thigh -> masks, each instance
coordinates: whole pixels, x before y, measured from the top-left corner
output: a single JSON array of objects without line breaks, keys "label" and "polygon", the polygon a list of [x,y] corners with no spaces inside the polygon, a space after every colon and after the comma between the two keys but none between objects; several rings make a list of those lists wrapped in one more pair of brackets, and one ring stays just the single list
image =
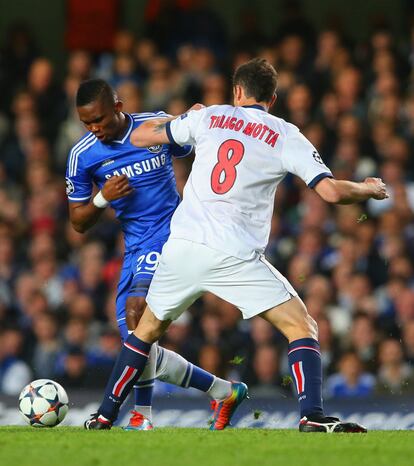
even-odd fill
[{"label": "thigh", "polygon": [[130,274],[132,278],[128,292],[128,297],[146,297],[152,280],[159,263],[162,249],[165,243],[165,239],[162,239],[139,249],[133,256],[130,267]]},{"label": "thigh", "polygon": [[[127,312],[136,310],[138,315],[140,309],[138,309],[141,300],[146,297],[147,293],[155,271],[158,265],[162,248],[167,238],[163,238],[133,252],[127,252],[124,258],[124,262],[118,287],[118,291],[116,303],[117,321],[123,339],[127,338],[128,334],[128,317],[132,321],[131,316],[127,316]],[[133,320],[139,320],[140,314],[137,318]],[[143,304],[142,310],[146,307]]]},{"label": "thigh", "polygon": [[155,274],[147,295],[147,303],[156,317],[161,321],[177,319],[181,314],[185,310],[202,294],[202,289],[200,285],[209,267],[205,259],[202,246],[187,240],[171,239],[164,246],[159,266]]},{"label": "thigh", "polygon": [[239,308],[243,315],[243,318],[250,318],[272,308],[290,300],[294,296],[298,295],[287,279],[265,259],[263,255],[258,255],[250,260],[243,260],[215,252],[217,265],[212,272],[205,283],[205,288],[212,293],[233,304]]}]

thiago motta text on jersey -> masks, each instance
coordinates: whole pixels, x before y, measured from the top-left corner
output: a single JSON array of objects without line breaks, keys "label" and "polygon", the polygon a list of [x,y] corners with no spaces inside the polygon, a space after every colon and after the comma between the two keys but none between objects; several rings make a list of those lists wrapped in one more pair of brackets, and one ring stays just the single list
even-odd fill
[{"label": "thiago motta text on jersey", "polygon": [[243,119],[239,119],[235,117],[222,115],[217,116],[215,115],[211,115],[209,129],[218,128],[231,130],[239,132],[243,129],[243,133],[254,138],[262,141],[273,147],[274,147],[279,136],[279,134],[266,125],[261,123],[251,122],[246,123]]}]

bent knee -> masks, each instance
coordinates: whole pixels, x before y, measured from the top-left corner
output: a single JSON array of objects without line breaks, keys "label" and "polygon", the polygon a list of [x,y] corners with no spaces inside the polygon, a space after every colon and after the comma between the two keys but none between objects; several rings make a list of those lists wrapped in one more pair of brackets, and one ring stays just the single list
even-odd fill
[{"label": "bent knee", "polygon": [[314,339],[318,339],[318,326],[316,321],[307,313],[305,327],[304,325],[304,330],[305,330],[309,333],[309,337],[310,337]]},{"label": "bent knee", "polygon": [[303,302],[298,299],[291,303],[291,305],[285,309],[284,315],[279,329],[284,333],[289,340],[303,338],[312,338],[317,339],[318,333],[318,329],[316,321],[310,316]]},{"label": "bent knee", "polygon": [[318,339],[318,325],[316,321],[308,314],[308,318],[310,321],[310,325],[312,326],[314,334],[314,337],[312,338]]},{"label": "bent knee", "polygon": [[291,322],[292,326],[296,331],[301,333],[304,337],[308,337],[316,339],[318,334],[318,329],[316,321],[309,315],[305,306],[303,306],[301,312],[296,313],[292,316],[292,320]]}]

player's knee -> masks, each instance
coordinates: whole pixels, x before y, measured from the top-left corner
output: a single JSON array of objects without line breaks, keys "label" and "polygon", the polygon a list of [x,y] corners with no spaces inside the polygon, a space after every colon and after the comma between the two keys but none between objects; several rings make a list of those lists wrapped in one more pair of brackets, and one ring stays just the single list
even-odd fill
[{"label": "player's knee", "polygon": [[310,321],[310,325],[312,326],[313,330],[313,337],[314,339],[318,339],[318,325],[316,321],[308,314],[308,318]]},{"label": "player's knee", "polygon": [[303,312],[297,315],[295,321],[295,325],[296,329],[302,333],[304,337],[316,338],[317,332],[317,325],[313,318],[307,312],[305,307]]},{"label": "player's knee", "polygon": [[309,314],[305,306],[301,301],[296,301],[292,307],[288,312],[286,316],[285,333],[289,340],[300,338],[312,338],[317,339],[318,330],[317,329],[317,325],[315,321]]},{"label": "player's knee", "polygon": [[306,322],[307,332],[309,332],[309,336],[312,338],[317,340],[318,338],[318,326],[315,320],[307,313]]}]

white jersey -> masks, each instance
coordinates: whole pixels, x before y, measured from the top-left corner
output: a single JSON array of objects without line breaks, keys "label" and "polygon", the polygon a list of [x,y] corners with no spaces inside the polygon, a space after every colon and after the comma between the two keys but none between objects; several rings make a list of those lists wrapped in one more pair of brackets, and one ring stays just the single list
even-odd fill
[{"label": "white jersey", "polygon": [[297,127],[268,113],[259,105],[240,107],[218,105],[187,113],[167,124],[167,133],[171,141],[181,145],[190,144],[195,146],[195,158],[190,175],[184,189],[183,200],[172,217],[170,238],[184,239],[203,244],[232,256],[242,259],[250,259],[257,253],[262,253],[268,242],[276,188],[288,172],[298,175],[308,186],[313,187],[324,177],[333,177],[312,144],[300,133]]}]

